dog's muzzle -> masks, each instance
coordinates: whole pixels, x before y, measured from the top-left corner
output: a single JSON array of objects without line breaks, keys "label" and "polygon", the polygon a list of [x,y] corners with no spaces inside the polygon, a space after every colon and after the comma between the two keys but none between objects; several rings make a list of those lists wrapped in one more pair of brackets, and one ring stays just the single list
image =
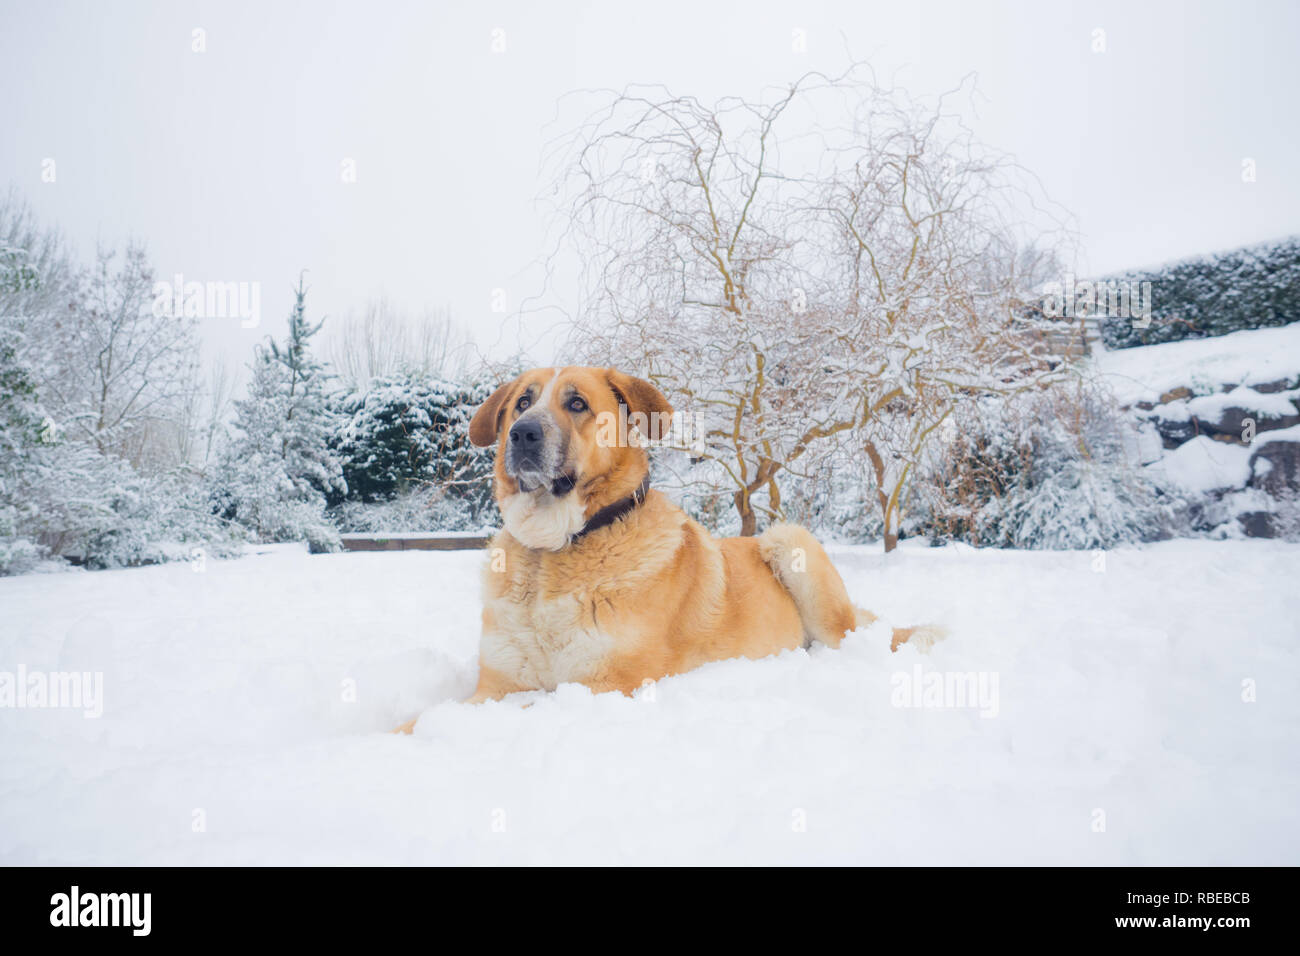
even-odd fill
[{"label": "dog's muzzle", "polygon": [[515,422],[508,432],[505,466],[506,473],[515,479],[521,491],[530,492],[546,486],[554,487],[562,477],[560,466],[560,442],[554,425],[541,416],[531,416],[525,415]]}]

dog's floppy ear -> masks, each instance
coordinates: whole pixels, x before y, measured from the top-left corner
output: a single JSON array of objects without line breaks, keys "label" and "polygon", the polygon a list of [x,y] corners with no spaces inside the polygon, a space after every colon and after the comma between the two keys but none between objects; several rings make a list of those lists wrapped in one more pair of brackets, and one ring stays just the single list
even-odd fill
[{"label": "dog's floppy ear", "polygon": [[498,387],[476,411],[469,425],[469,437],[472,444],[481,447],[490,446],[496,442],[506,404],[511,395],[518,380],[517,378]]},{"label": "dog's floppy ear", "polygon": [[655,441],[661,440],[669,433],[673,409],[666,397],[650,382],[626,374],[611,368],[606,370],[607,381],[620,402],[627,407],[629,415],[643,415],[649,431],[648,438]]}]

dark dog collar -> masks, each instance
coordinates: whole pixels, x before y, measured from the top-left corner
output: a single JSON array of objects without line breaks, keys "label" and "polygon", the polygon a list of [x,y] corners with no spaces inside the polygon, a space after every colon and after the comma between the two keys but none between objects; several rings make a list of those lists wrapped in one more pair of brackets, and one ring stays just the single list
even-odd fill
[{"label": "dark dog collar", "polygon": [[630,495],[602,508],[594,514],[579,531],[570,536],[569,542],[572,544],[591,532],[607,526],[626,515],[644,501],[650,486],[650,478],[648,472],[638,488]]}]

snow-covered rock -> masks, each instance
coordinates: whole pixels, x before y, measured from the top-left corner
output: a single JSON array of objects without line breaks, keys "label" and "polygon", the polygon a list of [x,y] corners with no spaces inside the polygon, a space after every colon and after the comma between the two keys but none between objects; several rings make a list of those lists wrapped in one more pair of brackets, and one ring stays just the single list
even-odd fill
[{"label": "snow-covered rock", "polygon": [[1258,435],[1251,447],[1250,465],[1253,485],[1276,496],[1300,494],[1300,425],[1289,428]]},{"label": "snow-covered rock", "polygon": [[[1153,428],[1166,452],[1158,462],[1139,455],[1151,475],[1168,478],[1186,492],[1201,499],[1190,502],[1193,526],[1199,530],[1253,536],[1291,535],[1300,483],[1300,446],[1293,437],[1300,426],[1300,322],[1280,327],[1241,331],[1228,335],[1097,353],[1093,369],[1112,390],[1121,407],[1129,409],[1142,430]],[[1249,482],[1251,496],[1242,495]]]},{"label": "snow-covered rock", "polygon": [[1261,431],[1289,428],[1300,423],[1300,412],[1296,408],[1292,392],[1276,393],[1262,393],[1246,386],[1238,386],[1229,391],[1193,398],[1184,404],[1190,420],[1196,421],[1198,432],[1225,436],[1242,444],[1250,443],[1248,436]]}]

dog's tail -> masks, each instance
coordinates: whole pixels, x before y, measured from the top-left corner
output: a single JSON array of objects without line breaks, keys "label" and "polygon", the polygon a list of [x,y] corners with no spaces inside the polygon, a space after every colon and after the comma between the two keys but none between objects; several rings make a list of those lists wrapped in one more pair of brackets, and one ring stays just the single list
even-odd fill
[{"label": "dog's tail", "polygon": [[[760,555],[793,599],[803,624],[806,637],[837,648],[846,634],[860,627],[867,627],[877,620],[877,615],[853,604],[848,595],[842,579],[820,543],[810,532],[800,526],[777,522],[758,537]],[[901,644],[910,643],[923,654],[946,635],[943,629],[933,625],[893,628],[891,650],[896,651]]]}]

